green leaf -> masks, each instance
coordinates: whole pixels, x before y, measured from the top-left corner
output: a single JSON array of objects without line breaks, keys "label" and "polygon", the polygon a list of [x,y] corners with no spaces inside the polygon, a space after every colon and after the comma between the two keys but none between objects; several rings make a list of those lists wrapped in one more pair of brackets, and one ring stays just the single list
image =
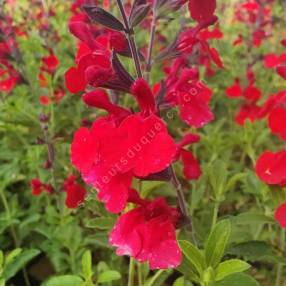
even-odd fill
[{"label": "green leaf", "polygon": [[192,281],[198,283],[200,282],[200,278],[198,274],[193,270],[193,266],[190,262],[184,255],[183,258],[182,263],[175,269],[179,271],[187,277]]},{"label": "green leaf", "polygon": [[102,218],[97,218],[87,221],[86,226],[86,227],[91,228],[95,228],[103,230],[109,230],[113,227],[115,222],[114,218],[108,217],[100,217]]},{"label": "green leaf", "polygon": [[97,283],[103,283],[112,281],[121,279],[121,274],[119,272],[111,270],[107,270],[107,271],[102,272],[104,273],[99,274],[97,281]]},{"label": "green leaf", "polygon": [[222,194],[226,191],[226,187],[227,178],[228,174],[226,164],[224,161],[220,160],[216,160],[211,166],[208,171],[210,182],[210,183],[212,187],[216,198],[219,198],[221,194]]},{"label": "green leaf", "polygon": [[84,281],[79,276],[71,275],[62,275],[64,276],[59,276],[53,277],[48,280],[41,285],[43,286],[81,286]]},{"label": "green leaf", "polygon": [[213,283],[215,279],[215,275],[214,271],[212,267],[208,267],[204,272],[202,277],[203,283],[203,285],[211,285]]},{"label": "green leaf", "polygon": [[246,274],[239,273],[237,274],[233,274],[227,277],[221,281],[215,283],[215,286],[259,286],[259,284],[255,279],[250,276]]},{"label": "green leaf", "polygon": [[184,277],[180,277],[177,279],[176,280],[173,284],[173,286],[185,286],[185,281]]},{"label": "green leaf", "polygon": [[225,261],[221,263],[220,263],[216,270],[216,275],[215,280],[218,281],[219,281],[232,274],[241,272],[245,271],[251,267],[249,264],[241,260],[237,259],[233,259]]},{"label": "green leaf", "polygon": [[234,245],[230,248],[228,249],[227,253],[233,255],[243,257],[247,260],[255,262],[255,261],[259,261],[271,263],[280,263],[286,265],[286,259],[283,257],[277,256],[274,251],[272,246],[266,242],[262,241],[247,241],[249,242],[245,242]]},{"label": "green leaf", "polygon": [[87,281],[91,280],[91,279],[93,275],[92,266],[92,256],[90,251],[88,250],[84,252],[82,259],[82,268],[83,276]]},{"label": "green leaf", "polygon": [[269,223],[271,224],[275,223],[275,221],[274,219],[270,217],[260,213],[246,212],[244,213],[242,213],[232,218],[232,222],[236,224],[242,225],[257,224],[265,224]]},{"label": "green leaf", "polygon": [[187,260],[191,263],[192,267],[192,269],[198,273],[200,275],[202,275],[203,272],[206,267],[206,264],[205,259],[203,255],[199,249],[197,248],[191,243],[187,241],[183,240],[182,240],[178,242],[182,251]]},{"label": "green leaf", "polygon": [[15,249],[8,254],[5,258],[5,267],[6,267],[22,252],[22,249],[21,248],[17,248]]},{"label": "green leaf", "polygon": [[3,272],[3,277],[7,280],[14,276],[17,272],[21,269],[31,260],[38,255],[39,255],[40,251],[37,249],[25,249],[27,250],[23,250],[20,254],[16,256],[17,257],[8,263],[10,264],[5,265],[4,274]]},{"label": "green leaf", "polygon": [[205,248],[205,252],[206,262],[208,266],[212,266],[215,269],[220,262],[224,254],[227,243],[228,243],[231,231],[231,224],[229,220],[223,220],[217,224],[212,231],[209,236],[207,240]]}]

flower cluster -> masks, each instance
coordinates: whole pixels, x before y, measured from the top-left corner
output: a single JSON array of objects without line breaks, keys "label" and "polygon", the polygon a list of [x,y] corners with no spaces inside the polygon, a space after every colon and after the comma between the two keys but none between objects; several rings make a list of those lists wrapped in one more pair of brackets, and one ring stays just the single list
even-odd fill
[{"label": "flower cluster", "polygon": [[[276,73],[284,80],[286,79],[286,55],[285,52],[279,54],[269,53],[260,58],[253,58],[247,69],[246,76],[248,83],[246,87],[242,87],[240,79],[236,78],[233,84],[225,90],[227,97],[232,98],[242,98],[243,102],[235,119],[239,125],[244,125],[246,120],[253,122],[259,120],[266,119],[268,123],[269,128],[273,134],[286,141],[286,129],[285,125],[286,115],[286,90],[279,91],[269,96],[264,102],[259,104],[263,95],[261,91],[255,84],[255,76],[253,70],[256,63],[263,60],[264,69],[275,69]],[[262,45],[263,40],[271,35],[272,28],[271,13],[274,1],[252,1],[248,0],[236,5],[235,19],[246,24],[249,28],[252,34],[252,40],[249,41],[241,35],[235,42],[234,45],[245,44],[250,52]],[[275,185],[284,188],[286,183],[286,151],[282,150],[277,152],[273,152],[266,150],[258,159],[255,166],[257,176],[264,182],[270,185]],[[275,217],[281,226],[285,228],[286,206],[284,202],[276,211]],[[285,39],[281,39],[280,45],[285,49]]]},{"label": "flower cluster", "polygon": [[[223,37],[218,27],[211,31],[207,28],[218,21],[215,15],[216,1],[212,0],[198,1],[166,1],[157,4],[144,1],[135,1],[129,15],[126,14],[127,8],[118,0],[118,4],[123,18],[129,18],[129,24],[118,19],[102,8],[86,1],[76,1],[72,8],[73,14],[69,22],[69,30],[78,40],[74,65],[65,72],[66,88],[73,94],[83,93],[81,98],[88,107],[102,109],[108,113],[103,116],[98,116],[90,127],[83,126],[75,132],[71,146],[71,160],[85,182],[97,190],[99,200],[105,203],[106,209],[112,213],[122,213],[131,202],[135,208],[121,214],[110,235],[110,245],[117,247],[117,255],[128,255],[142,262],[149,262],[151,269],[160,268],[173,268],[180,264],[182,255],[176,240],[176,228],[181,218],[186,216],[185,210],[170,207],[163,197],[150,200],[141,198],[139,193],[133,189],[133,182],[148,180],[177,181],[171,164],[182,160],[184,177],[189,180],[199,179],[201,173],[200,164],[188,146],[199,141],[201,137],[194,133],[186,133],[180,140],[174,138],[169,131],[166,123],[161,117],[162,112],[174,110],[178,106],[180,119],[190,127],[201,128],[215,118],[209,106],[213,92],[200,79],[198,64],[204,64],[207,70],[211,70],[211,61],[221,68],[223,64],[216,49],[209,46],[208,40]],[[132,25],[140,25],[144,29],[149,29],[151,23],[147,16],[153,17],[153,23],[157,20],[156,9],[164,8],[174,10],[180,9],[187,2],[191,17],[196,23],[195,27],[182,32],[175,43],[162,49],[157,58],[164,61],[165,78],[151,86],[147,81],[150,70],[153,40],[149,44],[149,53],[145,55],[143,49],[139,49],[134,42]],[[121,57],[133,58],[137,73],[137,80],[133,77],[120,61]],[[153,5],[153,15],[142,15],[138,20],[134,10],[139,9],[136,5]],[[134,97],[139,109],[134,110],[120,105],[122,96]],[[141,73],[144,66],[147,74],[144,80]],[[195,53],[196,61],[191,58]]]},{"label": "flower cluster", "polygon": [[10,93],[18,82],[22,81],[23,79],[19,72],[14,68],[13,64],[13,60],[19,60],[19,54],[16,42],[15,37],[18,31],[13,25],[13,21],[9,16],[3,15],[2,16],[0,12],[0,92]]}]

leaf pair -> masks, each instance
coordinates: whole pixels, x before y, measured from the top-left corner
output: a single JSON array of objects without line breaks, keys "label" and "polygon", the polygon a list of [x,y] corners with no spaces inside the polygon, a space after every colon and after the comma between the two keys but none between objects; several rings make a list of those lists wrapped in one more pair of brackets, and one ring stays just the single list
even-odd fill
[{"label": "leaf pair", "polygon": [[231,231],[231,224],[229,220],[223,220],[217,224],[211,232],[206,242],[204,251],[199,249],[191,243],[187,241],[179,241],[184,257],[183,262],[178,269],[180,271],[193,281],[202,285],[210,285],[216,282],[224,279],[232,274],[242,272],[249,269],[250,265],[242,260],[236,259],[232,259],[221,262],[223,258],[229,239]]}]

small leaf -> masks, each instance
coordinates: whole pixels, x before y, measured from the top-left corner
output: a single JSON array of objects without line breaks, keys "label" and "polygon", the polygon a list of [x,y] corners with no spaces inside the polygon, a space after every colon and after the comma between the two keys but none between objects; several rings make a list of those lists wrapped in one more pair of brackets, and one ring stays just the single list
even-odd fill
[{"label": "small leaf", "polygon": [[226,164],[224,161],[220,160],[216,160],[210,167],[208,171],[210,182],[210,183],[212,187],[216,198],[218,198],[226,191],[227,173],[227,169]]},{"label": "small leaf", "polygon": [[185,286],[185,281],[184,277],[180,277],[177,279],[176,280],[173,284],[173,286]]},{"label": "small leaf", "polygon": [[90,251],[88,250],[86,251],[85,251],[82,257],[82,268],[83,276],[86,280],[90,281],[93,275],[92,266],[92,256]]},{"label": "small leaf", "polygon": [[197,248],[191,243],[187,241],[179,241],[179,244],[182,251],[187,260],[191,263],[193,267],[192,267],[194,271],[201,275],[206,267],[206,263],[203,255],[199,249]]},{"label": "small leaf", "polygon": [[86,224],[86,227],[91,228],[95,228],[103,230],[110,230],[113,226],[115,222],[115,220],[113,218],[109,217],[99,217],[101,218],[97,218],[89,220]]},{"label": "small leaf", "polygon": [[48,280],[41,285],[43,286],[81,286],[84,281],[79,276],[73,275],[61,275],[63,276],[59,276],[53,277]]},{"label": "small leaf", "polygon": [[37,249],[26,249],[16,256],[16,259],[14,259],[11,261],[6,265],[5,264],[5,269],[3,275],[3,277],[7,280],[14,276],[17,272],[21,269],[31,260],[41,252]]},{"label": "small leaf", "polygon": [[5,267],[6,267],[22,252],[22,249],[21,248],[17,248],[15,249],[8,254],[5,259]]},{"label": "small leaf", "polygon": [[216,270],[216,278],[215,276],[216,281],[219,281],[232,274],[241,272],[245,271],[251,267],[249,264],[241,260],[237,259],[233,259],[225,261],[221,263],[220,263]]},{"label": "small leaf", "polygon": [[205,248],[206,262],[208,266],[213,266],[215,269],[220,262],[224,254],[227,243],[228,243],[231,231],[231,225],[229,220],[223,220],[217,224],[212,231],[207,240]]},{"label": "small leaf", "polygon": [[259,286],[259,284],[255,279],[248,275],[240,273],[236,274],[233,274],[229,276],[228,276],[224,279],[222,281],[216,282],[214,286],[254,286]]},{"label": "small leaf", "polygon": [[235,224],[241,225],[258,224],[268,224],[266,223],[272,224],[276,223],[274,219],[261,213],[246,212],[240,214],[235,217],[232,218],[232,222]]},{"label": "small leaf", "polygon": [[121,278],[121,274],[119,272],[111,270],[107,270],[107,271],[102,272],[104,273],[99,274],[97,281],[97,283],[103,283],[112,281],[117,280],[119,280]]},{"label": "small leaf", "polygon": [[122,23],[114,16],[108,12],[101,8],[94,5],[84,5],[83,8],[88,15],[91,20],[101,24],[104,26],[114,30],[121,31],[125,30],[124,29],[124,27]]}]

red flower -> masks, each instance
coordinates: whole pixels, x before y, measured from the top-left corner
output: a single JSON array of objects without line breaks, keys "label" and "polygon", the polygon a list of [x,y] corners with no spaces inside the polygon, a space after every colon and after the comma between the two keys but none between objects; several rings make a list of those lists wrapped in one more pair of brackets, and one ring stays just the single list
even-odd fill
[{"label": "red flower", "polygon": [[76,177],[72,175],[68,177],[68,178],[64,183],[64,189],[66,193],[66,196],[65,203],[68,208],[77,208],[80,204],[84,202],[87,192],[82,186],[76,183],[75,184]]},{"label": "red flower", "polygon": [[35,178],[36,179],[32,179],[30,183],[32,190],[32,195],[37,196],[41,194],[42,192],[46,192],[50,193],[50,194],[54,192],[53,187],[51,185],[42,183],[40,180]]},{"label": "red flower", "polygon": [[181,119],[191,126],[198,128],[202,127],[206,124],[214,119],[214,116],[209,107],[209,103],[212,93],[210,89],[198,80],[198,74],[197,70],[191,69],[185,69],[177,76],[170,74],[169,79],[170,83],[167,87],[168,91],[166,99],[171,105],[179,105],[180,115]]},{"label": "red flower", "polygon": [[119,212],[125,207],[131,182],[133,176],[144,177],[150,174],[160,172],[169,166],[176,153],[176,146],[173,140],[169,134],[163,121],[156,116],[152,114],[145,118],[140,114],[135,114],[126,117],[117,127],[109,117],[99,119],[94,123],[91,129],[81,128],[75,133],[73,142],[71,148],[71,158],[72,162],[82,174],[84,180],[98,189],[99,193],[99,199],[105,202],[109,211],[114,212]]},{"label": "red flower", "polygon": [[42,64],[43,64],[41,68],[42,70],[48,72],[46,73],[52,74],[54,73],[59,64],[59,63],[58,59],[54,53],[49,54],[51,55],[42,58]]},{"label": "red flower", "polygon": [[205,22],[210,20],[214,14],[216,7],[216,0],[203,0],[199,1],[195,0],[189,0],[189,9],[191,16],[195,21],[200,22]]},{"label": "red flower", "polygon": [[260,119],[260,116],[261,108],[254,103],[250,104],[243,104],[240,108],[240,109],[235,118],[236,123],[243,126],[246,120],[250,120],[250,122],[254,122],[255,120]]},{"label": "red flower", "polygon": [[265,151],[259,158],[256,164],[256,172],[259,178],[266,183],[272,185],[279,185],[283,186],[283,185],[286,181],[286,151],[285,150],[275,153],[273,153],[269,151]]},{"label": "red flower", "polygon": [[45,106],[50,104],[50,100],[48,96],[40,96],[39,99],[40,104]]},{"label": "red flower", "polygon": [[109,241],[111,245],[117,247],[117,255],[128,255],[136,259],[141,262],[148,262],[151,269],[158,269],[175,268],[180,264],[182,256],[181,252],[176,240],[175,226],[179,218],[179,214],[177,210],[168,206],[164,198],[158,198],[153,201],[143,201],[140,206],[122,215],[118,220],[110,235]]},{"label": "red flower", "polygon": [[183,137],[177,145],[178,149],[177,154],[177,159],[181,158],[183,165],[183,172],[186,179],[191,180],[195,180],[199,178],[201,174],[201,171],[199,163],[191,151],[187,151],[187,150],[183,148],[191,144],[199,142],[200,138],[200,136],[195,134],[189,133]]},{"label": "red flower", "polygon": [[282,78],[286,80],[286,66],[284,65],[285,66],[280,66],[276,67],[276,71]]},{"label": "red flower", "polygon": [[226,95],[231,98],[239,97],[241,96],[243,92],[241,87],[239,79],[237,78],[232,86],[228,87],[225,92],[226,92]]},{"label": "red flower", "polygon": [[281,139],[286,140],[286,124],[285,126],[286,118],[286,109],[281,107],[276,107],[278,108],[273,109],[270,114],[268,119],[268,123],[272,133],[278,135]]},{"label": "red flower", "polygon": [[286,228],[286,203],[281,204],[276,210],[275,213],[275,218],[277,222],[278,222],[281,227],[282,228]]}]

